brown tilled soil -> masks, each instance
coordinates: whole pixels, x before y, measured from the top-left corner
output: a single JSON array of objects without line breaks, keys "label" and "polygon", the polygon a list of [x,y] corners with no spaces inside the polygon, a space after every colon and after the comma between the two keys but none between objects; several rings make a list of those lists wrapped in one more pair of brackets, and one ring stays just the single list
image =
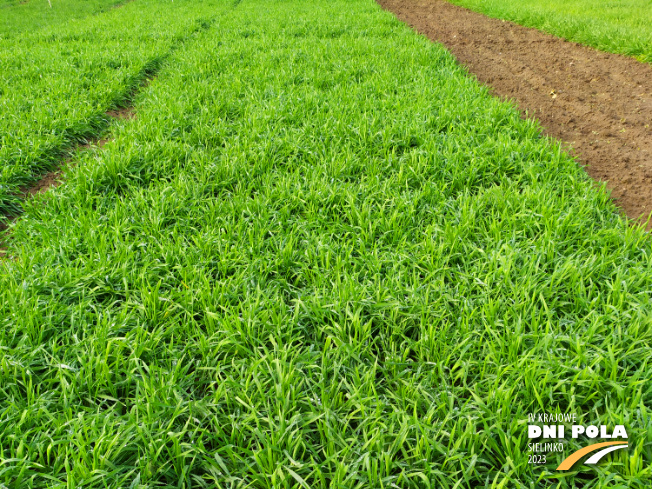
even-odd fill
[{"label": "brown tilled soil", "polygon": [[40,193],[46,192],[48,189],[59,186],[61,183],[60,179],[62,172],[59,168],[59,170],[53,171],[47,174],[38,181],[33,185],[24,189],[23,194],[24,197],[33,196]]},{"label": "brown tilled soil", "polygon": [[[61,162],[58,168],[42,176],[39,180],[32,184],[21,188],[19,194],[23,200],[33,197],[38,194],[46,192],[50,189],[57,187],[63,183],[62,178],[63,171],[67,165],[72,161],[72,155]],[[105,138],[98,138],[76,146],[77,150],[88,150],[94,147],[101,148],[110,140]],[[3,236],[0,234],[0,260],[7,256],[6,246],[3,242]],[[5,222],[0,222],[0,233],[7,230],[9,223],[16,219],[16,215]],[[132,109],[124,109],[128,110],[129,118],[134,118],[135,114]],[[107,112],[107,116],[118,117],[114,116]]]},{"label": "brown tilled soil", "polygon": [[453,5],[441,0],[378,0],[379,4],[419,32],[444,45],[483,83],[489,85],[495,95],[514,100],[522,111],[539,119],[547,134],[568,143],[591,177],[596,180],[606,182],[612,196],[630,218],[648,217],[652,209],[652,66],[623,56],[601,52],[535,30],[485,16]]},{"label": "brown tilled soil", "polygon": [[[18,194],[23,200],[33,197],[38,194],[46,192],[50,189],[58,186],[63,183],[62,178],[63,170],[70,162],[76,150],[87,150],[93,147],[101,148],[113,138],[98,138],[90,140],[85,143],[79,143],[68,149],[71,156],[63,159],[57,168],[39,178],[39,180],[28,186],[21,188]],[[105,114],[113,119],[130,120],[137,118],[137,114],[132,104],[128,106],[116,109],[106,111]],[[8,255],[5,241],[8,234],[4,232],[9,228],[9,224],[15,220],[19,216],[12,216],[0,222],[0,259],[5,259]],[[132,89],[129,94],[131,99],[141,90],[149,85],[156,75],[156,70],[152,73],[149,73],[146,79],[140,84]],[[135,0],[125,0],[120,6],[130,2]]]},{"label": "brown tilled soil", "polygon": [[[63,170],[70,162],[73,157],[69,157],[56,169],[46,174],[33,184],[25,187],[21,189],[21,194],[24,199],[49,190],[49,189],[57,187],[63,183],[61,179],[62,178]],[[94,139],[84,144],[77,145],[77,149],[82,150],[87,150],[94,147],[101,148],[110,140],[106,138],[100,138],[98,139]],[[130,119],[131,118],[135,117],[135,113],[129,108]],[[106,113],[114,117],[119,117],[111,115],[112,110]]]},{"label": "brown tilled soil", "polygon": [[136,117],[135,109],[132,107],[123,108],[114,110],[110,110],[106,112],[106,115],[116,119],[135,119]]},{"label": "brown tilled soil", "polygon": [[112,9],[116,9],[121,8],[125,5],[134,1],[135,0],[126,0],[124,1],[119,3],[112,6]]}]

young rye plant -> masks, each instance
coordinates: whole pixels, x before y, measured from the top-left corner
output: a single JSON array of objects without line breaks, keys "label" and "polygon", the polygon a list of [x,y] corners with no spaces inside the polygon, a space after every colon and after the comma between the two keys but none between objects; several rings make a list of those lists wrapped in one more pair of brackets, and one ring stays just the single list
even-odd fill
[{"label": "young rye plant", "polygon": [[[596,189],[576,163],[509,105],[489,96],[443,48],[412,32],[369,0],[311,2],[247,0],[222,4],[211,27],[196,34],[167,58],[158,76],[136,100],[138,118],[116,123],[113,140],[100,150],[81,153],[66,172],[66,185],[25,204],[25,216],[12,228],[11,259],[0,261],[0,482],[11,488],[80,487],[254,487],[258,488],[481,487],[647,487],[650,483],[651,330],[652,250],[648,236],[621,218],[603,190]],[[627,425],[631,445],[607,466],[581,467],[565,478],[553,471],[562,457],[543,466],[528,465],[526,412],[579,412],[586,422]]]}]

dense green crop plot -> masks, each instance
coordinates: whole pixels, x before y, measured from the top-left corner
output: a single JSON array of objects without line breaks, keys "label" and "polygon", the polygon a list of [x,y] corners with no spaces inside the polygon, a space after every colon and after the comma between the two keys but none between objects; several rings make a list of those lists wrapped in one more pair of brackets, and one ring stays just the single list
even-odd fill
[{"label": "dense green crop plot", "polygon": [[[117,123],[113,139],[102,150],[84,151],[66,171],[66,184],[25,204],[25,214],[12,228],[9,258],[0,261],[0,481],[12,488],[78,487],[91,488],[436,488],[649,487],[651,476],[652,249],[649,236],[620,217],[604,192],[594,187],[580,167],[511,106],[492,97],[442,48],[413,33],[370,0],[292,1],[246,0],[224,4],[225,13],[170,55],[157,77],[136,99],[138,118]],[[609,465],[581,466],[570,474],[553,472],[562,456],[542,466],[528,465],[526,412],[576,412],[584,423],[626,424],[631,448],[614,454]],[[567,441],[576,450],[585,440]]]},{"label": "dense green crop plot", "polygon": [[41,28],[50,27],[64,23],[69,25],[90,16],[105,12],[113,7],[121,4],[123,0],[51,0],[52,7],[50,7],[47,0],[0,0],[0,39],[15,36],[27,31],[32,32]]},{"label": "dense green crop plot", "polygon": [[481,12],[489,16],[513,21],[529,27],[533,27],[576,42],[592,46],[604,51],[633,56],[644,62],[652,62],[652,2],[648,0],[623,0],[615,1],[587,0],[463,0],[447,0],[454,3]]},{"label": "dense green crop plot", "polygon": [[127,103],[131,93],[186,36],[203,27],[216,11],[210,2],[199,3],[181,0],[173,3],[156,0],[140,0],[103,14],[89,17],[77,23],[58,24],[32,32],[0,40],[0,179],[0,215],[18,212],[18,190],[55,165],[72,142],[99,135],[107,124],[106,110]]}]

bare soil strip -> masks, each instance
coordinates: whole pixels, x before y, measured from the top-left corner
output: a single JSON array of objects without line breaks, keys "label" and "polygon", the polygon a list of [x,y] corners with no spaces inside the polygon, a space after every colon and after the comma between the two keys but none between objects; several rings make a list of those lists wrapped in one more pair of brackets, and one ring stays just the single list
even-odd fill
[{"label": "bare soil strip", "polygon": [[[62,176],[64,170],[71,162],[74,158],[74,154],[78,151],[88,150],[94,147],[101,148],[112,139],[110,136],[108,137],[98,137],[90,140],[85,143],[80,143],[72,147],[69,151],[69,156],[65,157],[55,169],[45,174],[32,184],[24,187],[20,189],[20,196],[22,200],[33,198],[36,194],[44,193],[51,189],[59,186],[63,183]],[[127,107],[115,110],[109,110],[105,114],[114,119],[134,119],[136,115],[134,107],[131,105]],[[5,222],[0,222],[0,233],[4,232],[8,229],[10,224],[21,216],[18,215],[9,217]],[[0,234],[0,260],[7,257],[7,249],[3,240],[3,236]]]},{"label": "bare soil strip", "polygon": [[[87,150],[94,147],[101,148],[111,139],[101,138],[96,138],[85,143],[77,145],[71,150],[70,155],[63,160],[58,167],[42,176],[39,180],[28,186],[21,188],[19,194],[22,200],[26,200],[32,198],[38,194],[46,192],[51,189],[59,186],[63,183],[62,176],[64,169],[70,164],[74,157],[74,153],[79,150]],[[5,222],[0,222],[0,233],[7,230],[12,222],[21,217],[17,215],[7,218]],[[3,240],[3,236],[0,234],[0,260],[7,256],[7,249]],[[112,115],[107,111],[107,115]]]},{"label": "bare soil strip", "polygon": [[[44,175],[36,182],[29,186],[21,189],[21,198],[26,199],[32,197],[40,193],[44,193],[50,189],[60,186],[63,182],[61,179],[62,177],[63,171],[73,159],[73,155],[64,160],[60,166]],[[97,148],[101,148],[109,141],[113,138],[96,138],[86,143],[75,147],[76,150],[88,150],[94,147]],[[106,114],[115,118],[117,117],[111,115],[109,110]],[[0,225],[0,231],[2,228],[0,223]]]},{"label": "bare soil strip", "polygon": [[[69,164],[73,157],[69,156],[63,160],[61,164],[55,169],[43,175],[40,179],[29,186],[22,188],[20,194],[23,199],[35,196],[36,194],[43,193],[62,184],[61,176],[65,167]],[[120,120],[131,120],[137,117],[134,106],[130,106],[118,109],[105,111],[105,114],[113,119]],[[73,153],[77,150],[87,150],[94,147],[101,148],[108,142],[112,140],[112,137],[98,137],[84,143],[80,143],[72,148]],[[7,228],[0,222],[0,231]],[[142,86],[146,86],[151,79],[148,79]],[[131,96],[135,95],[132,92]]]},{"label": "bare soil strip", "polygon": [[121,8],[125,5],[134,1],[136,0],[126,0],[123,2],[121,2],[111,7],[112,9],[116,9]]},{"label": "bare soil strip", "polygon": [[106,112],[106,116],[107,115],[115,119],[127,119],[127,120],[136,118],[136,114],[134,108],[130,106],[125,108],[114,110],[110,110]]},{"label": "bare soil strip", "polygon": [[539,31],[482,15],[439,0],[378,0],[379,4],[416,30],[449,49],[481,82],[490,86],[494,95],[513,100],[526,115],[538,118],[547,134],[570,145],[590,176],[596,180],[606,182],[612,196],[629,217],[647,219],[652,209],[652,66],[620,55],[601,52]]},{"label": "bare soil strip", "polygon": [[[138,117],[134,106],[134,100],[137,94],[146,88],[158,74],[164,60],[172,52],[180,47],[188,38],[187,36],[171,46],[170,51],[167,55],[151,60],[143,69],[136,82],[128,90],[124,97],[121,107],[105,111],[105,115],[115,120],[131,120]],[[97,147],[101,148],[113,138],[109,136],[99,136],[86,142],[75,144],[66,151],[67,157],[62,158],[60,164],[55,168],[42,176],[31,185],[21,188],[19,195],[23,200],[34,197],[36,194],[43,193],[62,184],[62,174],[64,169],[72,160],[76,151]],[[0,260],[9,258],[4,238],[7,237],[9,225],[21,216],[4,216],[5,220],[0,222]],[[203,20],[198,27],[200,31],[208,29],[213,22],[214,18],[208,21]],[[136,0],[127,0],[120,5],[131,2]]]},{"label": "bare soil strip", "polygon": [[[102,148],[107,142],[114,139],[110,136],[102,136],[98,136],[83,143],[75,144],[64,153],[68,156],[63,157],[57,167],[42,176],[32,184],[21,188],[19,194],[22,200],[31,198],[40,193],[44,193],[62,184],[62,175],[65,168],[73,160],[75,152],[93,147]],[[134,100],[137,94],[144,90],[158,74],[163,62],[174,50],[179,48],[188,38],[184,38],[171,46],[170,51],[167,55],[151,60],[143,69],[138,78],[137,82],[130,87],[124,96],[121,107],[105,111],[105,115],[116,120],[129,120],[136,119],[137,115],[134,105]],[[0,222],[0,260],[9,258],[5,242],[8,232],[9,225],[21,216],[4,216],[5,220]],[[214,20],[209,21],[202,21],[198,30],[207,30]],[[122,5],[136,0],[127,0],[120,5]]]}]

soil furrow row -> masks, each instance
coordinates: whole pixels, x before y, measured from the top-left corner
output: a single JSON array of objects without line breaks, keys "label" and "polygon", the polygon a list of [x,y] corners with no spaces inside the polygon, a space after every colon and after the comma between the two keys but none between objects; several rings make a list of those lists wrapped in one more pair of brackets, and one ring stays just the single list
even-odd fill
[{"label": "soil furrow row", "polygon": [[482,15],[440,0],[378,0],[380,5],[419,32],[444,45],[483,83],[489,85],[494,94],[514,101],[523,113],[537,118],[547,134],[567,144],[592,178],[606,184],[616,202],[630,218],[646,221],[652,210],[652,66],[624,56],[602,52],[532,29]]},{"label": "soil furrow row", "polygon": [[[207,30],[214,23],[216,16],[208,19],[198,19],[195,28],[176,39],[165,56],[155,59],[148,63],[127,90],[117,108],[108,110],[103,114],[110,119],[133,119],[137,117],[134,105],[135,98],[158,74],[164,62],[173,52],[181,47],[194,33]],[[61,179],[64,168],[73,160],[74,154],[81,150],[89,149],[93,147],[102,147],[114,138],[107,134],[110,124],[103,126],[103,131],[94,137],[75,144],[63,151],[58,165],[54,168],[29,185],[22,187],[17,197],[22,201],[44,192],[63,183]],[[0,219],[0,259],[7,256],[7,249],[4,242],[10,224],[20,217],[20,214],[4,216],[4,221]]]}]

